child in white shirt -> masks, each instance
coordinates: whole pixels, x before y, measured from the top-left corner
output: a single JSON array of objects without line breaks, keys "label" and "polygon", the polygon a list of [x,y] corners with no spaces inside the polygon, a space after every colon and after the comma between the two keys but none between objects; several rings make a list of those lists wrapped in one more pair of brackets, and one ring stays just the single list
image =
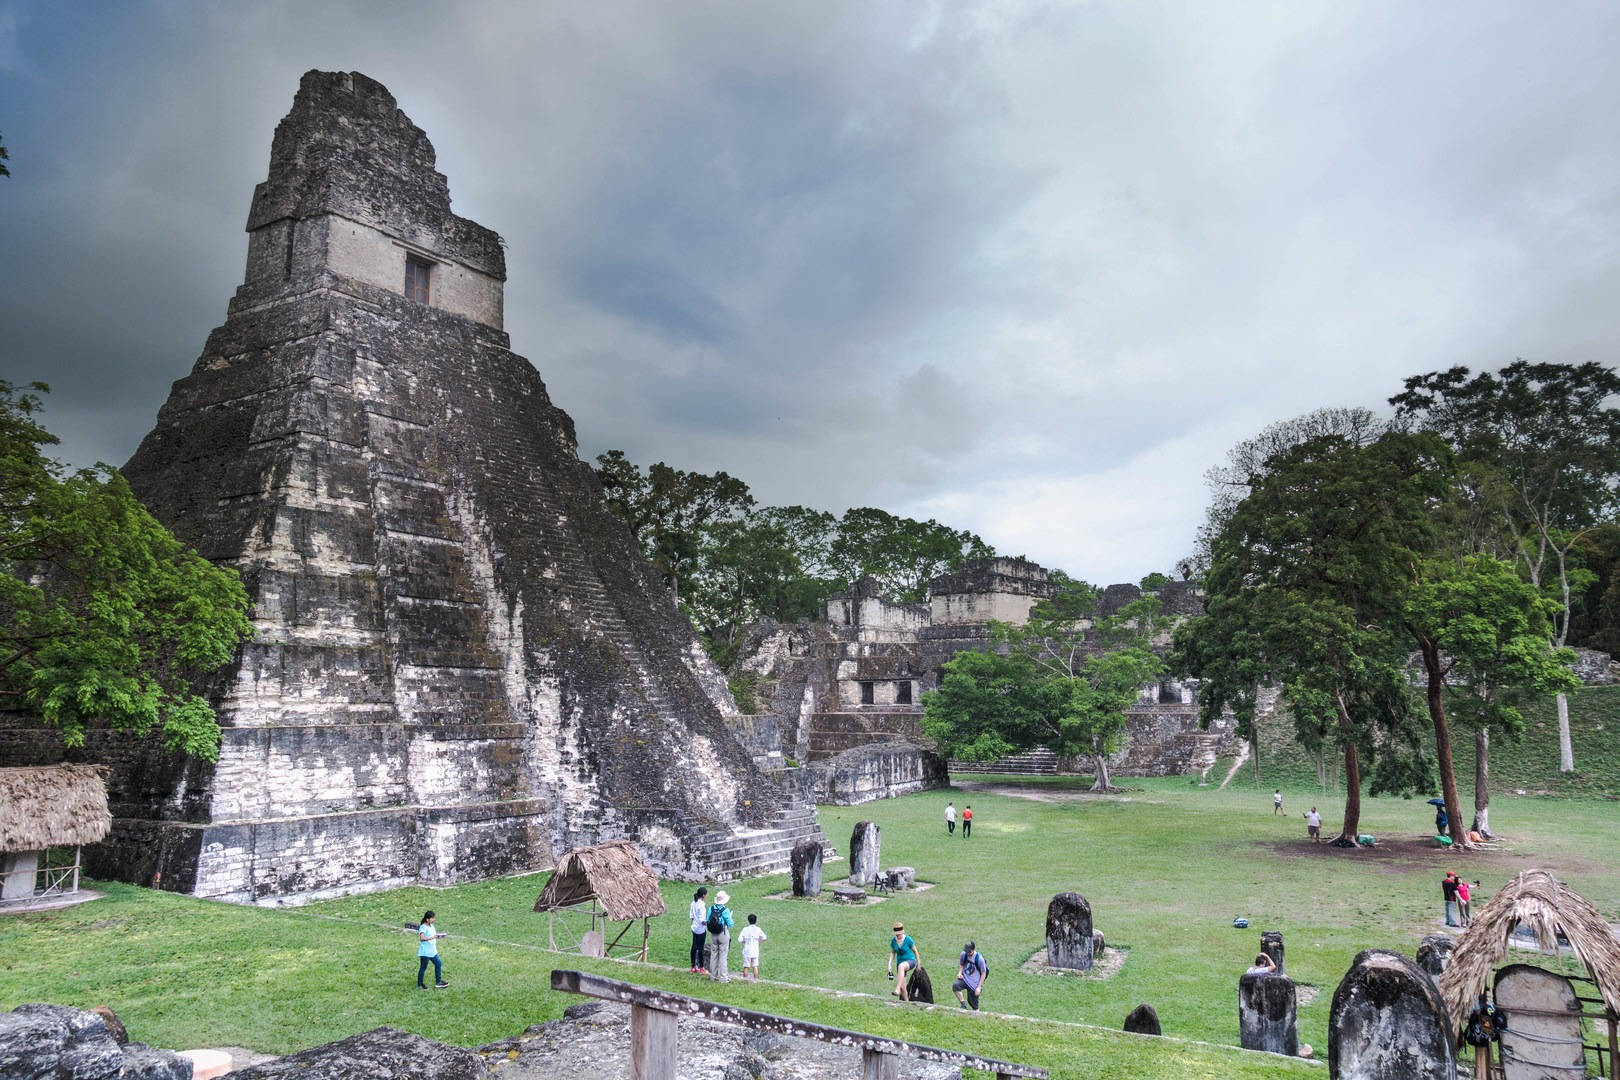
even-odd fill
[{"label": "child in white shirt", "polygon": [[[760,961],[760,942],[767,940],[767,936],[757,923],[757,915],[751,913],[748,917],[748,925],[740,932],[739,937],[742,947],[744,975],[758,982]],[[752,975],[748,976],[751,969]]]}]

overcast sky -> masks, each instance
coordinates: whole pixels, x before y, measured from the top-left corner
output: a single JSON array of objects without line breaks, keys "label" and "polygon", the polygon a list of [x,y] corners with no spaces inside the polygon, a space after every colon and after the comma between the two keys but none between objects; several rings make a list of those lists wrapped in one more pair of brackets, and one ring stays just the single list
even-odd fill
[{"label": "overcast sky", "polygon": [[508,246],[507,330],[578,425],[582,457],[621,447],[635,460],[734,473],[766,504],[869,505],[973,529],[995,546],[1099,582],[1135,580],[1188,552],[1205,502],[1202,472],[1263,425],[1326,405],[1381,405],[1407,375],[1460,363],[1492,368],[1515,359],[1615,362],[1620,308],[1620,4],[1463,2],[1110,4],[573,3],[569,4],[0,2],[0,122],[13,176],[0,182],[0,378],[52,384],[46,419],[74,463],[126,461],[242,280],[249,199],[304,69],[359,70],[385,83],[434,143],[457,211],[501,233]]}]

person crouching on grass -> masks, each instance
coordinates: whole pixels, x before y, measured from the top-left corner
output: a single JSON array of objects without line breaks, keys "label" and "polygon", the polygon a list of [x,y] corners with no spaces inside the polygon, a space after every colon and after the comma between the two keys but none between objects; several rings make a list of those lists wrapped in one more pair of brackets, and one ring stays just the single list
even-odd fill
[{"label": "person crouching on grass", "polygon": [[908,975],[920,965],[915,941],[905,933],[903,924],[897,922],[893,927],[893,936],[890,943],[891,955],[889,965],[889,978],[897,981],[896,987],[891,993],[904,1001],[909,1001]]}]

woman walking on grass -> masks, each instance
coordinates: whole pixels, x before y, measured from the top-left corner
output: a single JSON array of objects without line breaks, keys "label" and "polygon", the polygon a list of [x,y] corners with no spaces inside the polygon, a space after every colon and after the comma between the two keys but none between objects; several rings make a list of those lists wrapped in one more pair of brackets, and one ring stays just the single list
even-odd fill
[{"label": "woman walking on grass", "polygon": [[423,978],[430,961],[435,971],[435,988],[444,988],[449,985],[443,977],[442,963],[437,950],[436,940],[448,935],[440,934],[434,925],[435,913],[431,910],[427,910],[418,926],[419,948],[419,960],[418,983],[419,989],[427,989]]}]

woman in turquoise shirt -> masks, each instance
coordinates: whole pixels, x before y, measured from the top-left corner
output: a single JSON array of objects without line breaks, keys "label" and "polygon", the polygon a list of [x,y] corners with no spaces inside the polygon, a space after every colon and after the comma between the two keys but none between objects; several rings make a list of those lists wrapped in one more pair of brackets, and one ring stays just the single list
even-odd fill
[{"label": "woman in turquoise shirt", "polygon": [[426,989],[424,978],[427,967],[430,961],[435,969],[435,988],[444,988],[449,985],[443,978],[442,963],[437,951],[436,940],[446,935],[438,933],[434,925],[435,913],[431,910],[426,911],[418,928],[419,938],[419,960],[418,985],[420,989]]},{"label": "woman in turquoise shirt", "polygon": [[918,954],[914,940],[905,933],[903,924],[897,922],[893,928],[893,937],[890,942],[891,956],[889,966],[889,977],[897,980],[897,987],[891,992],[904,1001],[909,1001],[908,985],[908,974],[919,966]]}]

